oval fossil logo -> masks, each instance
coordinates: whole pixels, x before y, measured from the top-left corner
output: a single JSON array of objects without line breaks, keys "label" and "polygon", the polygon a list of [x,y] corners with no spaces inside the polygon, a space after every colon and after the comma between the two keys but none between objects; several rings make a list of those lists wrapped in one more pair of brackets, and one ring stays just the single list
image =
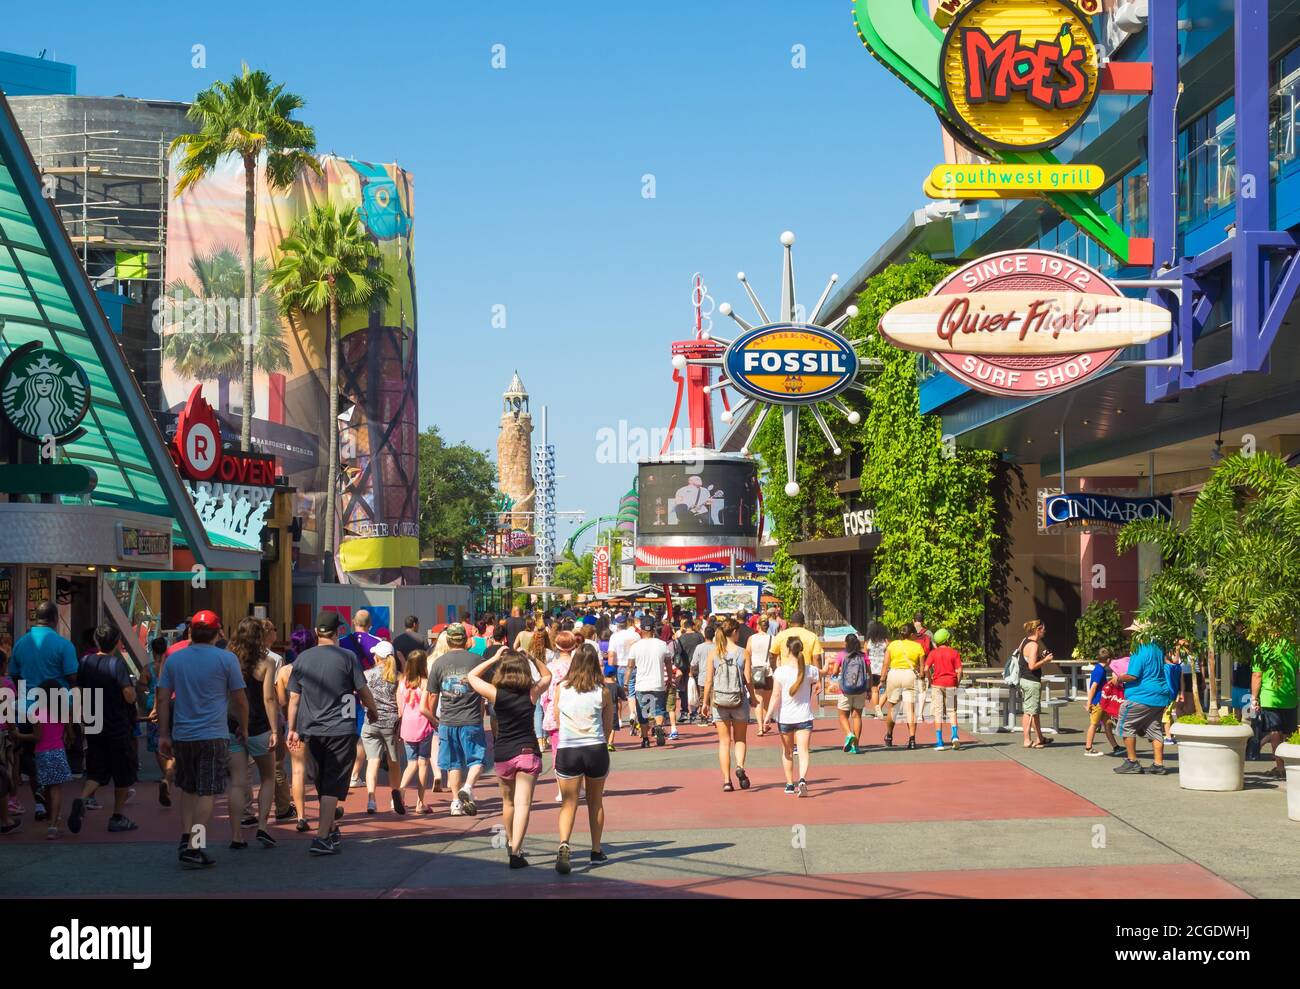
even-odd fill
[{"label": "oval fossil logo", "polygon": [[723,358],[727,378],[738,391],[752,399],[779,404],[798,404],[815,402],[839,394],[854,380],[859,368],[859,361],[849,342],[837,333],[819,327],[789,323],[761,326],[748,331],[729,346]]}]

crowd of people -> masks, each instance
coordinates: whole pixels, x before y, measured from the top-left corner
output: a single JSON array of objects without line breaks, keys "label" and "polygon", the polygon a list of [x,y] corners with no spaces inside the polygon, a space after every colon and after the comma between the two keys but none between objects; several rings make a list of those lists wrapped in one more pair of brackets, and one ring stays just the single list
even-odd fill
[{"label": "crowd of people", "polygon": [[[110,833],[137,829],[126,810],[139,782],[139,735],[158,766],[158,804],[179,802],[177,858],[185,868],[207,868],[217,797],[226,796],[230,850],[277,846],[272,821],[311,833],[309,853],[329,857],[342,851],[343,804],[353,789],[366,789],[365,813],[432,815],[444,804],[450,817],[477,816],[476,788],[486,774],[496,777],[510,869],[528,866],[523,840],[548,757],[560,812],[556,870],[572,870],[571,838],[581,803],[587,804],[591,863],[603,862],[604,794],[611,754],[622,744],[645,750],[675,742],[684,723],[713,727],[723,792],[750,790],[749,737],[777,733],[786,794],[808,795],[813,728],[823,700],[834,699],[846,754],[866,751],[862,720],[872,714],[883,723],[883,748],[895,748],[901,720],[908,748],[960,749],[957,702],[964,665],[947,629],[929,630],[921,614],[891,634],[877,621],[830,655],[799,611],[701,616],[603,610],[536,612],[437,625],[422,632],[419,616],[408,617],[400,634],[372,629],[369,612],[357,611],[348,627],[335,609],[322,610],[311,629],[298,627],[278,652],[273,622],[248,616],[227,629],[215,613],[202,609],[183,625],[177,640],[153,639],[147,668],[135,672],[114,625],[92,629],[82,656],[56,629],[59,609],[48,601],[35,610],[35,625],[9,650],[0,642],[0,689],[39,685],[17,696],[26,716],[0,724],[0,836],[17,832],[24,812],[19,783],[26,779],[35,813],[51,840],[80,833],[102,794],[111,789]],[[1127,657],[1097,656],[1085,697],[1089,715],[1084,752],[1102,756],[1095,738],[1103,732],[1124,773],[1162,774],[1171,723],[1189,690],[1190,645],[1181,641],[1166,652],[1132,625],[1136,642]],[[1050,745],[1041,725],[1043,668],[1053,661],[1043,622],[1029,622],[1006,670],[1023,709],[1023,743],[1028,749]],[[1291,649],[1278,661],[1257,665],[1251,688],[1265,743],[1276,745],[1296,730],[1295,655]],[[75,702],[89,692],[101,699],[92,729]],[[917,740],[927,699],[935,736],[932,744]],[[1139,738],[1150,739],[1154,761],[1142,767],[1135,751]],[[64,786],[81,776],[81,786],[65,808]],[[317,794],[315,825],[309,821],[308,782]],[[389,796],[380,808],[381,777]]]}]

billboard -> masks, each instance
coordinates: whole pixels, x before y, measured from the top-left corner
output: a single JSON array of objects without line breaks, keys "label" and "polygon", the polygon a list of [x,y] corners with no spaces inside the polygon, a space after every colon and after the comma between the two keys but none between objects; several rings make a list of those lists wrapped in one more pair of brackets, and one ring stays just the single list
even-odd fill
[{"label": "billboard", "polygon": [[311,207],[331,203],[341,209],[356,208],[395,285],[386,304],[343,315],[341,322],[338,518],[340,571],[374,584],[418,583],[417,400],[412,178],[404,169],[326,156],[320,159],[322,174],[306,171],[285,189],[267,190],[263,168],[257,171],[253,273],[257,304],[246,318],[243,311],[245,184],[242,163],[233,157],[221,162],[213,174],[168,203],[165,290],[156,318],[162,344],[162,391],[165,410],[178,413],[197,383],[215,407],[224,434],[238,437],[242,410],[242,327],[247,323],[254,338],[253,451],[274,457],[296,493],[295,515],[303,522],[301,541],[294,549],[295,575],[309,579],[320,574],[330,427],[325,314],[283,317],[266,281],[280,255],[279,244]]},{"label": "billboard", "polygon": [[757,537],[759,490],[755,465],[748,461],[714,460],[686,464],[674,463],[652,463],[640,465],[638,477],[639,507],[637,532],[640,538],[663,536],[722,536]]}]

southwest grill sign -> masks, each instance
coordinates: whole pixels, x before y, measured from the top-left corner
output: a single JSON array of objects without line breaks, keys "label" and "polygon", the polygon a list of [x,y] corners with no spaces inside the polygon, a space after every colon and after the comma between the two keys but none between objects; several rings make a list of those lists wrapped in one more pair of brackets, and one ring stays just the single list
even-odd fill
[{"label": "southwest grill sign", "polygon": [[1019,250],[988,255],[953,272],[926,297],[902,303],[886,313],[879,326],[882,335],[899,348],[927,353],[941,370],[979,392],[1010,397],[1044,396],[1072,387],[1104,371],[1126,347],[1142,345],[1171,332],[1171,313],[1159,306],[1125,297],[1115,285],[1097,271],[1066,256],[1047,251]]}]

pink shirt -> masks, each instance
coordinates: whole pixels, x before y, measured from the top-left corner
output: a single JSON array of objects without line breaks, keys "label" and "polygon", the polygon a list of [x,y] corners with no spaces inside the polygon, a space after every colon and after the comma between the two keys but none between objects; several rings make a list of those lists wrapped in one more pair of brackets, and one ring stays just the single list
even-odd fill
[{"label": "pink shirt", "polygon": [[424,681],[417,688],[410,688],[404,680],[398,685],[397,696],[397,704],[401,719],[400,736],[404,742],[415,744],[421,742],[431,734],[433,730],[431,723],[421,710],[427,692]]},{"label": "pink shirt", "polygon": [[571,653],[561,653],[558,658],[549,665],[549,671],[552,676],[552,685],[542,697],[543,711],[543,731],[554,732],[558,731],[559,726],[553,710],[553,691],[567,675],[572,662],[573,657]]},{"label": "pink shirt", "polygon": [[49,751],[62,751],[64,747],[63,740],[63,724],[59,722],[46,722],[41,724],[38,730],[35,751],[39,753]]}]

